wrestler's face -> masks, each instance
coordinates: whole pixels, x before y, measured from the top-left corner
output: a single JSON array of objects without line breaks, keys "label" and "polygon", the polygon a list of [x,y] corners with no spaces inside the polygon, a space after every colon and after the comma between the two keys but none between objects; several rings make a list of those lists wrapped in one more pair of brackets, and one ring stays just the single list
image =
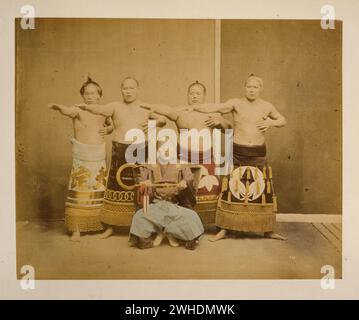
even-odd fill
[{"label": "wrestler's face", "polygon": [[137,99],[138,93],[138,86],[135,80],[131,79],[126,79],[122,84],[122,85],[121,89],[123,98],[126,103],[130,103],[135,101]]},{"label": "wrestler's face", "polygon": [[245,86],[246,96],[248,100],[252,101],[256,100],[259,96],[262,90],[262,86],[261,85],[258,81],[254,79],[251,79],[247,81]]},{"label": "wrestler's face", "polygon": [[202,86],[200,85],[194,85],[189,89],[188,96],[188,104],[191,105],[201,104],[204,103],[205,97],[204,90]]},{"label": "wrestler's face", "polygon": [[93,104],[98,102],[101,97],[98,90],[98,87],[92,84],[90,84],[85,87],[83,95],[84,102],[87,104]]}]

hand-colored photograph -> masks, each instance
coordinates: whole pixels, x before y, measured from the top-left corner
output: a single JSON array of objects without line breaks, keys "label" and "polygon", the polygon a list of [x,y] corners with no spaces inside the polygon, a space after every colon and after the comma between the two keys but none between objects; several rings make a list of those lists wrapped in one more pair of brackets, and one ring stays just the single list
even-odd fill
[{"label": "hand-colored photograph", "polygon": [[32,266],[38,280],[126,279],[323,279],[323,266],[337,279],[342,279],[342,21],[336,20],[334,29],[323,27],[320,20],[259,20],[72,18],[36,18],[36,29],[24,28],[20,17],[15,22],[16,106],[15,110],[16,148],[16,273],[20,280],[23,266]]}]

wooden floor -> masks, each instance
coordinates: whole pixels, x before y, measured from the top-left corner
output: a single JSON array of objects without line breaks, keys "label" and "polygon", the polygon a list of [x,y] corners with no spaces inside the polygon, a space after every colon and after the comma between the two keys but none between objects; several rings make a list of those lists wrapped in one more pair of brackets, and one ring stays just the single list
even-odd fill
[{"label": "wooden floor", "polygon": [[341,237],[342,225],[337,222],[320,222],[317,218],[308,222],[277,222],[276,231],[287,237],[287,241],[265,239],[259,234],[234,235],[230,238],[213,243],[207,240],[216,232],[214,228],[207,229],[196,250],[190,251],[180,247],[176,248],[170,247],[166,241],[159,247],[146,250],[141,250],[128,246],[128,229],[121,230],[109,239],[102,240],[95,234],[84,235],[79,243],[71,242],[64,229],[63,221],[41,222],[19,222],[17,226],[17,267],[18,275],[22,265],[32,265],[36,269],[36,279],[318,279],[322,278],[321,267],[325,265],[332,265],[335,269],[336,278],[341,278],[342,268]]},{"label": "wooden floor", "polygon": [[313,223],[313,225],[329,243],[331,243],[336,249],[341,251],[342,249],[342,224],[340,223]]},{"label": "wooden floor", "polygon": [[277,222],[302,222],[311,223],[326,240],[330,243],[338,250],[342,251],[342,215],[310,214],[277,214]]}]

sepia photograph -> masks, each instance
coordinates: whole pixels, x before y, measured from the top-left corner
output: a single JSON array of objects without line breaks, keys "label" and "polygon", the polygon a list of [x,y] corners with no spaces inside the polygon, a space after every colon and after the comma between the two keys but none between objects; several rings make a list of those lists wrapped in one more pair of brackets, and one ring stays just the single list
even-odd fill
[{"label": "sepia photograph", "polygon": [[342,206],[343,22],[335,19],[335,28],[324,28],[321,19],[228,19],[60,18],[38,17],[35,28],[25,28],[21,18],[15,18],[15,141],[16,187],[16,275],[20,280],[25,269],[35,273],[38,280],[265,280],[323,279],[323,272],[342,280]]}]

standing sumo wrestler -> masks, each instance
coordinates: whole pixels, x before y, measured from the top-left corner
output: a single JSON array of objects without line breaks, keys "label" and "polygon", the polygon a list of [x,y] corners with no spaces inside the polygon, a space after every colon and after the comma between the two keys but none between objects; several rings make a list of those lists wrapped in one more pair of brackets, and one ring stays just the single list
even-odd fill
[{"label": "standing sumo wrestler", "polygon": [[285,119],[272,104],[260,98],[260,94],[263,89],[263,80],[255,75],[250,75],[245,82],[245,97],[240,99],[232,99],[224,103],[199,106],[194,109],[204,113],[215,112],[232,113],[234,118],[233,157],[234,169],[230,176],[223,180],[221,198],[216,216],[216,225],[221,229],[212,240],[214,241],[226,238],[228,230],[250,232],[263,232],[265,237],[282,240],[286,238],[274,232],[275,216],[277,209],[277,200],[274,190],[272,169],[268,164],[266,156],[265,131],[273,127],[283,127],[286,123]]},{"label": "standing sumo wrestler", "polygon": [[[71,137],[73,161],[66,203],[65,214],[65,225],[69,231],[73,232],[71,239],[73,241],[79,241],[81,232],[99,231],[104,229],[100,219],[100,210],[102,205],[105,189],[107,172],[106,167],[106,151],[104,139],[104,135],[111,133],[113,129],[112,120],[102,115],[94,115],[75,106],[70,107],[58,104],[50,104],[49,108],[59,111],[63,115],[69,117],[73,120],[74,138]],[[100,108],[105,106],[99,105],[99,101],[102,96],[102,89],[99,84],[89,78],[82,86],[80,90],[81,95],[87,105],[91,105],[95,104]],[[106,123],[110,125],[105,126]]]}]

